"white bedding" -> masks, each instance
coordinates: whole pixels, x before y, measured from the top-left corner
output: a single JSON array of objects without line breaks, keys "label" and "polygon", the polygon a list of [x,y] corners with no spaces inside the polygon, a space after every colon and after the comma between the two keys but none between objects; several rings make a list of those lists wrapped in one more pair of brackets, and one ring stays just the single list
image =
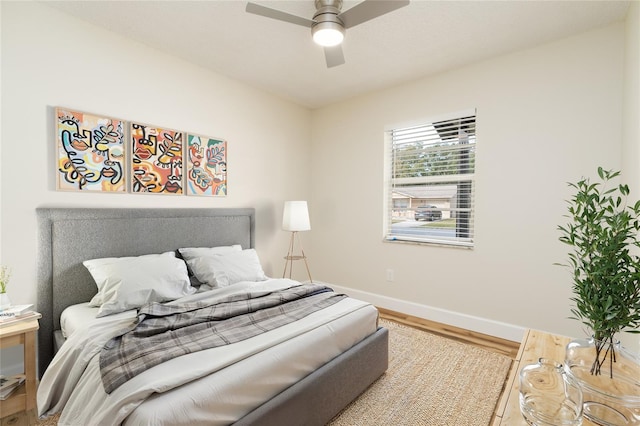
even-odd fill
[{"label": "white bedding", "polygon": [[[368,303],[348,298],[295,322],[239,343],[185,355],[155,367],[133,378],[109,395],[105,393],[101,382],[98,361],[100,348],[109,337],[136,317],[132,311],[97,319],[91,317],[93,309],[81,305],[73,308],[60,319],[68,339],[47,369],[38,390],[38,412],[43,417],[63,410],[59,425],[140,424],[169,425],[219,425],[232,423],[332,359],[375,331],[377,324],[377,310]],[[220,297],[251,287],[261,286],[271,289],[286,288],[300,283],[284,279],[276,279],[257,283],[243,282],[230,287],[188,296],[178,301],[190,301],[213,297]]]},{"label": "white bedding", "polygon": [[[86,328],[90,322],[97,320],[100,321],[100,319],[95,319],[100,307],[93,307],[89,306],[89,302],[79,304],[70,306],[63,311],[60,320],[61,330],[65,339],[69,338],[76,330]],[[111,315],[110,319],[134,319],[136,316],[137,310],[130,310],[120,313]]]}]

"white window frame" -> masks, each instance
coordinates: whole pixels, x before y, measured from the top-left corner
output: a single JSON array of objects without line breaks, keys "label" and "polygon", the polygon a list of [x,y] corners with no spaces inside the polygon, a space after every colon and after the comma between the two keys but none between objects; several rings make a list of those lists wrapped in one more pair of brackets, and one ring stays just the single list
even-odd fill
[{"label": "white window frame", "polygon": [[[472,109],[418,121],[385,127],[385,197],[383,238],[389,242],[402,242],[470,248],[474,248],[475,218],[475,194],[476,110]],[[418,169],[397,168],[410,163],[416,152],[421,159],[426,156],[446,158],[441,162],[430,159],[431,169],[423,168],[417,160]],[[421,203],[427,214],[428,223],[416,222],[415,212]],[[455,131],[457,135],[443,139],[442,125]],[[394,208],[394,194],[397,204],[409,205],[402,208]],[[455,168],[451,166],[451,158],[456,159]],[[433,170],[443,170],[441,174]],[[408,202],[401,197],[409,198]],[[433,125],[438,125],[438,131]]]}]

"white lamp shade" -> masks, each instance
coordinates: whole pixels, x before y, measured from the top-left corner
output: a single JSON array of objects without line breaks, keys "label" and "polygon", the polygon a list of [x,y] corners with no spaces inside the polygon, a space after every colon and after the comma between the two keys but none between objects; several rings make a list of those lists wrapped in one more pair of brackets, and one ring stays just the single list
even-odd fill
[{"label": "white lamp shade", "polygon": [[306,231],[311,229],[307,205],[307,201],[285,201],[282,228],[287,231]]}]

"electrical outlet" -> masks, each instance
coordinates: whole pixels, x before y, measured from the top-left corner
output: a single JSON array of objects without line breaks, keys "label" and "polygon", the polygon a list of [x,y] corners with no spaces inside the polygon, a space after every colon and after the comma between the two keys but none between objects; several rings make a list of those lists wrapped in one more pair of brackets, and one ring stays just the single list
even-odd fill
[{"label": "electrical outlet", "polygon": [[394,280],[394,270],[392,269],[387,269],[386,272],[386,281],[389,282],[393,282]]}]

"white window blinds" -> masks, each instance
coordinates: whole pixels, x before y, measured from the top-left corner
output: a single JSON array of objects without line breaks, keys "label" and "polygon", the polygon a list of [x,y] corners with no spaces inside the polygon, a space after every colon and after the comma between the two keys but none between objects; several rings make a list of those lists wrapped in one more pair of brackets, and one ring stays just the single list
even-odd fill
[{"label": "white window blinds", "polygon": [[475,154],[476,149],[475,112],[460,117],[389,130],[386,138],[389,142],[388,161],[390,174],[387,195],[388,205],[387,214],[386,239],[473,247],[474,234]]}]

